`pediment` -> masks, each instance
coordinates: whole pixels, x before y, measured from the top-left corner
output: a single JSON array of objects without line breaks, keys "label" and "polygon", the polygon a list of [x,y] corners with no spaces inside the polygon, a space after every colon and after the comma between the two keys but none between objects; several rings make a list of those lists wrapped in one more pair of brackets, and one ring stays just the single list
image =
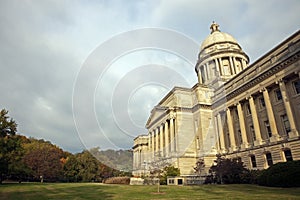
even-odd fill
[{"label": "pediment", "polygon": [[153,108],[149,117],[146,124],[146,128],[148,128],[152,124],[163,117],[168,109],[167,107],[165,107],[157,106]]}]

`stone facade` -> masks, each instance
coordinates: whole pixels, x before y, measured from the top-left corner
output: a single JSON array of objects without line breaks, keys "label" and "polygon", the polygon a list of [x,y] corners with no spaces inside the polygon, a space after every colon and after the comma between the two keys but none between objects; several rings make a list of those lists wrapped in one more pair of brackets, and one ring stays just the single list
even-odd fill
[{"label": "stone facade", "polygon": [[194,167],[197,159],[202,158],[205,163],[207,173],[215,158],[216,154],[221,154],[229,158],[240,157],[248,169],[264,169],[275,163],[291,160],[300,160],[300,139],[299,135],[300,123],[300,30],[294,34],[249,66],[249,57],[244,53],[241,47],[232,36],[219,30],[219,26],[215,22],[211,26],[211,33],[202,43],[195,70],[199,81],[191,88],[174,87],[153,109],[146,125],[149,134],[135,137],[133,150],[134,154],[133,175],[149,174],[149,166],[154,163],[164,161],[180,168],[181,176],[189,176],[194,175]]}]

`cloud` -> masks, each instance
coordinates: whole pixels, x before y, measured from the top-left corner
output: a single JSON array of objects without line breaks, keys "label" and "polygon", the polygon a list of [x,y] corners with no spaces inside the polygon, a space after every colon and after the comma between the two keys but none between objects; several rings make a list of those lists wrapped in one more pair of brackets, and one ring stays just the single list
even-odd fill
[{"label": "cloud", "polygon": [[[230,33],[237,39],[253,61],[291,34],[299,29],[299,14],[300,2],[296,0],[282,1],[242,1],[232,0],[228,1],[192,0],[187,2],[178,0],[170,1],[130,1],[126,2],[114,1],[40,1],[36,0],[18,1],[0,1],[0,90],[1,94],[0,103],[1,107],[8,109],[11,115],[19,124],[19,132],[26,135],[49,140],[67,150],[77,152],[86,147],[99,146],[103,149],[113,147],[128,148],[132,147],[132,137],[146,130],[141,126],[148,117],[150,109],[174,86],[183,83],[178,81],[183,76],[189,87],[197,81],[193,66],[196,62],[197,56],[201,41],[209,34],[209,27],[212,20],[216,20],[220,25],[222,31]],[[181,51],[188,51],[190,63],[178,55],[157,50],[149,51],[140,49],[135,52],[130,52],[115,60],[102,81],[91,86],[94,77],[97,82],[98,76],[89,78],[83,82],[82,87],[95,90],[95,105],[89,105],[90,101],[83,101],[80,110],[83,114],[80,119],[89,127],[83,134],[78,133],[73,120],[72,95],[77,76],[84,62],[95,49],[106,41],[121,33],[144,27],[155,27],[171,29],[182,33],[192,38],[199,45],[198,49],[181,46]],[[95,112],[90,115],[96,116],[102,125],[105,136],[99,132],[99,127],[89,118],[84,118],[87,108],[95,106]],[[131,40],[123,40],[115,44],[115,48],[131,47],[134,43],[142,41],[145,35],[141,37],[137,36]],[[151,85],[139,88],[142,78],[150,80],[166,80],[165,86]],[[126,88],[133,88],[125,102],[122,98],[128,96]],[[128,122],[128,124],[115,125],[116,115],[121,123]],[[165,73],[172,71],[173,76],[165,78]],[[129,136],[120,131],[120,127],[132,135]],[[116,99],[112,99],[115,91],[119,91]],[[119,108],[112,113],[112,104]],[[147,65],[151,66],[149,71],[142,67]],[[120,91],[120,84],[127,86]],[[155,65],[166,66],[154,69]],[[98,73],[96,68],[90,74]],[[172,41],[165,37],[164,42]],[[125,104],[126,108],[116,106]],[[155,36],[147,35],[148,39]],[[86,144],[82,145],[82,138]],[[109,46],[106,51],[111,51]]]}]

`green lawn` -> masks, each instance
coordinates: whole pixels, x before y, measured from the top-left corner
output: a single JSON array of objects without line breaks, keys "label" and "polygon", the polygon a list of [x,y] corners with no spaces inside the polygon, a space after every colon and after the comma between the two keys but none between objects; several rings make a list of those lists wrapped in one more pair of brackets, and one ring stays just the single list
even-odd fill
[{"label": "green lawn", "polygon": [[271,188],[252,185],[213,185],[191,186],[161,186],[161,193],[157,194],[157,186],[139,186],[117,185],[106,185],[95,183],[43,183],[45,184],[37,183],[23,183],[21,184],[6,184],[0,185],[0,200],[18,200],[18,199],[22,200],[63,199],[99,199],[103,200],[108,199],[126,199],[130,200],[137,199],[212,199],[253,199],[257,200],[261,199],[265,200],[270,199],[300,199],[300,188]]}]

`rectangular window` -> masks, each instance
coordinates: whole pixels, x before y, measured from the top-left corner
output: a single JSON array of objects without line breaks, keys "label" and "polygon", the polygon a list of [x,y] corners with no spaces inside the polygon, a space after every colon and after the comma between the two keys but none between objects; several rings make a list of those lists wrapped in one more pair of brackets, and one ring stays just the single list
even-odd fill
[{"label": "rectangular window", "polygon": [[286,161],[293,161],[293,156],[292,158],[291,150],[290,149],[286,149],[285,151],[284,149],[284,153]]},{"label": "rectangular window", "polygon": [[273,92],[275,93],[275,97],[277,101],[281,101],[282,99],[282,95],[280,89],[277,89]]},{"label": "rectangular window", "polygon": [[238,112],[236,108],[235,110],[235,120],[238,121],[239,119]]},{"label": "rectangular window", "polygon": [[268,137],[272,137],[272,133],[270,125],[268,120],[266,121],[264,121],[265,126],[268,136]]},{"label": "rectangular window", "polygon": [[256,140],[255,131],[253,125],[250,125],[250,132],[253,139],[254,142]]},{"label": "rectangular window", "polygon": [[300,80],[298,80],[294,82],[293,83],[296,94],[300,94]]},{"label": "rectangular window", "polygon": [[288,118],[286,114],[282,115],[281,114],[281,118],[286,135],[287,134],[291,131],[290,123],[289,122]]},{"label": "rectangular window", "polygon": [[261,97],[259,98],[260,106],[261,108],[265,108],[265,102],[263,97]]},{"label": "rectangular window", "polygon": [[246,106],[246,113],[247,115],[251,115],[251,111],[249,103],[247,103]]},{"label": "rectangular window", "polygon": [[238,133],[240,140],[241,145],[243,143],[242,139],[241,130],[238,130]]},{"label": "rectangular window", "polygon": [[268,166],[272,166],[273,164],[272,156],[271,153],[266,153],[266,157],[267,163]]},{"label": "rectangular window", "polygon": [[253,168],[256,168],[257,167],[255,155],[251,155],[250,157],[251,159],[251,163]]}]

